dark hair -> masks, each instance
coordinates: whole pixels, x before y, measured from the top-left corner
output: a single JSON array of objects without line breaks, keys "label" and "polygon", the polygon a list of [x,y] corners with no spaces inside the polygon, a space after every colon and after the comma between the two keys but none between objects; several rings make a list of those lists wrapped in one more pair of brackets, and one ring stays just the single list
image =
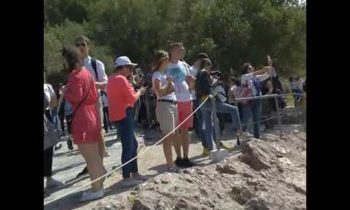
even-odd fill
[{"label": "dark hair", "polygon": [[251,63],[246,62],[246,63],[243,64],[241,68],[241,75],[247,74],[248,72],[249,66],[252,66]]},{"label": "dark hair", "polygon": [[228,86],[229,84],[230,79],[229,75],[225,74],[224,72],[220,77],[220,78],[224,84]]},{"label": "dark hair", "polygon": [[230,76],[230,81],[234,83],[238,86],[240,86],[240,80],[237,78],[233,76],[231,78]]},{"label": "dark hair", "polygon": [[160,50],[156,52],[152,63],[152,68],[153,66],[154,70],[158,70],[160,66],[160,63],[167,58],[169,58],[169,54],[165,51],[164,50]]},{"label": "dark hair", "polygon": [[210,94],[210,89],[212,86],[212,80],[208,71],[203,70],[199,70],[201,71],[198,71],[197,78],[195,85],[196,97],[199,98],[200,98],[206,95]]},{"label": "dark hair", "polygon": [[80,35],[82,36],[78,36],[75,41],[75,43],[82,42],[86,42],[89,46],[90,42],[89,38],[85,37],[87,36]]},{"label": "dark hair", "polygon": [[73,71],[76,67],[77,64],[83,65],[82,55],[81,54],[78,48],[74,47],[64,47],[62,51],[62,55],[67,62],[68,66],[66,67],[68,71],[69,72]]},{"label": "dark hair", "polygon": [[126,65],[123,65],[116,67],[115,70],[118,71],[122,69],[124,69],[122,68]]},{"label": "dark hair", "polygon": [[202,52],[201,52],[197,54],[196,59],[196,60],[201,59],[208,58],[209,60],[209,57],[206,53]]},{"label": "dark hair", "polygon": [[208,66],[212,66],[212,64],[209,58],[205,58],[201,60],[200,67],[199,66],[200,70],[206,68]]}]

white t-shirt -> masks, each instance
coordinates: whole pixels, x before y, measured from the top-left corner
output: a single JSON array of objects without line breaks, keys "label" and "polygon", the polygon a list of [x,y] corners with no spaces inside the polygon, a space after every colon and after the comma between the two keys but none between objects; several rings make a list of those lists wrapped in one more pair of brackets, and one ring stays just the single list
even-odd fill
[{"label": "white t-shirt", "polygon": [[[189,69],[189,74],[194,77],[196,78],[198,73],[198,69],[197,69],[193,66],[192,65]],[[192,99],[195,100],[196,98],[196,93],[194,89],[191,90],[192,95]]]},{"label": "white t-shirt", "polygon": [[[46,98],[48,102],[49,104],[53,98],[57,96],[56,95],[51,85],[49,84],[44,84],[44,93]],[[46,108],[49,109],[49,107]]]},{"label": "white t-shirt", "polygon": [[277,75],[276,71],[274,67],[271,67],[272,70],[271,77],[275,78]]},{"label": "white t-shirt", "polygon": [[256,90],[256,89],[253,83],[252,79],[255,77],[260,80],[261,81],[263,81],[269,78],[270,76],[271,75],[266,73],[264,74],[254,76],[254,74],[253,73],[249,73],[241,76],[241,84],[243,85],[248,84],[248,86],[252,91],[253,96],[254,96],[258,95],[257,92],[262,90]]},{"label": "white t-shirt", "polygon": [[103,63],[100,61],[96,59],[96,71],[98,76],[98,80],[97,80],[95,72],[92,66],[92,61],[90,56],[84,58],[84,66],[89,70],[95,81],[99,82],[103,82],[107,83],[108,78],[105,72],[105,68]]},{"label": "white t-shirt", "polygon": [[[154,83],[157,78],[160,82],[161,86],[163,86],[167,84],[167,75],[164,73],[159,72],[161,71],[157,71],[153,73],[152,80],[152,86],[155,87]],[[174,92],[173,92],[169,94],[164,96],[160,96],[157,90],[154,89],[155,94],[156,92],[157,99],[164,99],[176,101],[176,96]]]},{"label": "white t-shirt", "polygon": [[52,98],[56,96],[55,92],[50,84],[44,84],[44,93],[46,98],[49,103],[51,102]]},{"label": "white t-shirt", "polygon": [[179,61],[175,64],[170,62],[166,71],[167,76],[169,76],[173,78],[175,88],[175,92],[177,100],[178,101],[182,102],[191,101],[192,99],[192,95],[189,89],[189,85],[187,83],[185,79],[189,74],[189,69],[187,68],[187,64],[181,61]]}]

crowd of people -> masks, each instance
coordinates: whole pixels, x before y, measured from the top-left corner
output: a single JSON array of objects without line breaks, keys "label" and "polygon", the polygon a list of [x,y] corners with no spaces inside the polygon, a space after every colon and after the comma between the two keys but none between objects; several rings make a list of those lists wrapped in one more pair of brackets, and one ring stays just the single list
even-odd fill
[{"label": "crowd of people", "polygon": [[[66,84],[60,84],[58,91],[54,91],[51,85],[44,83],[45,96],[50,103],[45,108],[45,114],[55,126],[63,132],[67,131],[70,136],[66,143],[69,149],[73,150],[73,143],[76,144],[87,165],[77,176],[89,173],[91,181],[107,173],[102,160],[107,156],[102,129],[107,133],[112,129],[116,129],[122,146],[121,163],[130,162],[122,167],[123,186],[131,186],[141,183],[148,178],[138,173],[137,153],[138,143],[135,136],[136,122],[144,122],[147,130],[158,126],[162,136],[172,133],[163,140],[163,149],[168,172],[179,172],[179,168],[185,167],[191,167],[195,165],[189,158],[190,146],[191,141],[189,131],[193,129],[203,144],[203,156],[209,156],[216,138],[225,130],[237,140],[238,145],[243,138],[251,135],[248,131],[247,124],[252,117],[253,122],[254,138],[260,138],[260,126],[262,107],[262,102],[260,98],[238,102],[236,98],[255,96],[266,94],[281,94],[283,90],[276,71],[269,56],[266,65],[256,71],[251,63],[243,63],[240,76],[227,75],[213,69],[212,61],[206,53],[202,52],[197,55],[192,66],[184,61],[185,53],[185,48],[181,42],[171,43],[168,50],[160,50],[155,53],[151,71],[144,73],[126,56],[121,56],[115,59],[113,73],[107,77],[103,62],[89,56],[90,40],[84,36],[76,38],[75,47],[65,47],[62,53],[65,61],[66,72],[68,79]],[[103,179],[92,184],[91,190],[83,193],[81,201],[93,200],[104,196]],[[51,178],[52,157],[54,144],[45,151],[46,177],[50,186],[58,186],[63,184]],[[276,110],[275,103],[267,99],[263,106],[270,107],[269,113]],[[219,120],[219,133],[214,129],[216,116]],[[287,104],[281,97],[278,105],[282,108]],[[192,117],[191,113],[201,105],[200,109]],[[229,148],[221,142],[219,147]],[[172,146],[177,157],[173,158]],[[215,107],[217,116],[212,113]],[[274,126],[271,122],[266,127]],[[174,128],[181,124],[179,130]],[[229,127],[225,128],[228,121]]]}]

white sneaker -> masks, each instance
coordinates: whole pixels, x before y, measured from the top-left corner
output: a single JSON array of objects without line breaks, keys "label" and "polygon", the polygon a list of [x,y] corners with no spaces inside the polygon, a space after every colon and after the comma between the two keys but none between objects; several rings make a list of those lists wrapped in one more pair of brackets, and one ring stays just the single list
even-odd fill
[{"label": "white sneaker", "polygon": [[86,192],[83,192],[82,196],[81,197],[80,202],[84,202],[92,200],[95,200],[103,197],[104,195],[104,189],[102,188],[101,190],[94,192],[93,192],[90,190]]},{"label": "white sneaker", "polygon": [[64,185],[64,183],[53,178],[49,178],[48,180],[47,178],[47,185],[46,183],[47,188],[53,188],[60,187]]},{"label": "white sneaker", "polygon": [[135,179],[132,177],[127,178],[123,179],[122,184],[120,184],[124,187],[129,187],[138,185],[143,183],[145,181]]}]

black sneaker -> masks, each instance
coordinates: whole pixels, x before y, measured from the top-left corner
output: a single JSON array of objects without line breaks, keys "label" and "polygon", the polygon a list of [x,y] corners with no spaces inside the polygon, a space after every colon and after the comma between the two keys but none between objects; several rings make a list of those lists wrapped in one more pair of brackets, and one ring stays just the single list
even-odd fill
[{"label": "black sneaker", "polygon": [[187,158],[185,158],[182,160],[183,166],[184,167],[192,167],[196,165]]},{"label": "black sneaker", "polygon": [[178,157],[177,157],[175,161],[176,166],[181,167],[185,166],[183,164],[183,159]]},{"label": "black sneaker", "polygon": [[71,139],[68,139],[67,142],[67,146],[69,150],[73,150],[74,148],[73,149],[73,144]]},{"label": "black sneaker", "polygon": [[75,177],[78,178],[88,173],[88,169],[87,166]]}]

